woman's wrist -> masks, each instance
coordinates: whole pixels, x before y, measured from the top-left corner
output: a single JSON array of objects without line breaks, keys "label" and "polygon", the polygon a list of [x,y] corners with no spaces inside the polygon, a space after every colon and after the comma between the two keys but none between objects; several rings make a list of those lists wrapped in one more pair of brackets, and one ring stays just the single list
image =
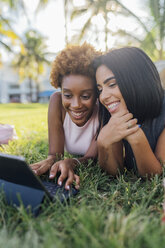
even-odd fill
[{"label": "woman's wrist", "polygon": [[78,165],[81,165],[81,162],[76,158],[72,158],[75,162],[76,161],[77,166]]},{"label": "woman's wrist", "polygon": [[48,154],[48,159],[52,160],[52,162],[55,162],[56,160],[56,155]]}]

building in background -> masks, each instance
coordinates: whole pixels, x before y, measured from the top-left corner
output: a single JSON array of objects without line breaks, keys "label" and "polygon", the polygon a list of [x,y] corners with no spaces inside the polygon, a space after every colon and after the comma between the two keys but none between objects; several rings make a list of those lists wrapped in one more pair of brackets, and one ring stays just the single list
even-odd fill
[{"label": "building in background", "polygon": [[[0,68],[0,103],[6,103],[15,102],[26,103],[30,102],[30,90],[29,83],[27,79],[22,82],[19,81],[19,77],[17,73],[9,66],[8,67],[7,65]],[[48,102],[51,95],[53,93],[57,91],[60,91],[60,89],[56,89],[52,86],[51,86],[49,78],[50,72],[50,68],[48,68],[46,74],[40,78],[39,91],[37,90],[36,83],[32,81],[32,102],[37,102],[44,103]],[[160,75],[161,81],[164,88],[165,90],[165,60],[154,62],[157,68]]]},{"label": "building in background", "polygon": [[22,82],[19,81],[19,77],[17,73],[9,66],[7,66],[7,65],[0,68],[0,103],[4,103],[15,102],[25,103],[30,102],[30,95],[32,92],[32,102],[38,102],[36,101],[43,102],[48,102],[51,94],[55,91],[58,91],[53,87],[51,85],[49,79],[50,72],[48,68],[45,76],[42,76],[41,80],[40,78],[39,91],[37,90],[36,83],[32,81],[32,89],[30,89],[28,80],[27,79]]}]

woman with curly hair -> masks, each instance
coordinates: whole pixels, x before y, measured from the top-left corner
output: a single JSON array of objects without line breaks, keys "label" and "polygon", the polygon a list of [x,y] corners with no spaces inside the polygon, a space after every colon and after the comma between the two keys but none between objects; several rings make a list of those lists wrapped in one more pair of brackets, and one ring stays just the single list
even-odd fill
[{"label": "woman with curly hair", "polygon": [[[74,169],[76,165],[86,161],[90,158],[95,158],[97,155],[97,147],[95,138],[99,123],[98,118],[97,87],[96,89],[95,74],[92,65],[92,60],[101,54],[90,45],[85,43],[81,46],[69,46],[59,53],[53,63],[50,77],[52,85],[56,88],[60,87],[62,92],[57,92],[52,95],[50,99],[48,114],[49,153],[47,159],[35,164],[31,165],[31,167],[36,174],[41,175],[50,169],[50,173],[49,177],[50,179],[54,178],[59,171],[61,173],[58,179],[58,184],[62,185],[63,181],[66,180],[65,189],[69,189],[74,180],[76,184],[75,188],[79,188],[80,183],[79,176],[74,173]],[[60,160],[64,153],[65,150],[71,154],[81,155],[80,159],[74,158],[68,158]]]},{"label": "woman with curly hair", "polygon": [[99,99],[102,104],[101,119],[103,122],[103,127],[100,132],[97,139],[98,151],[98,158],[100,166],[110,174],[116,176],[119,170],[123,170],[124,167],[135,170],[142,176],[150,176],[162,173],[162,162],[165,162],[165,97],[158,72],[155,66],[151,60],[141,49],[134,47],[123,47],[125,48],[115,49],[100,57],[95,59],[94,64],[96,72],[96,77],[99,94]]}]

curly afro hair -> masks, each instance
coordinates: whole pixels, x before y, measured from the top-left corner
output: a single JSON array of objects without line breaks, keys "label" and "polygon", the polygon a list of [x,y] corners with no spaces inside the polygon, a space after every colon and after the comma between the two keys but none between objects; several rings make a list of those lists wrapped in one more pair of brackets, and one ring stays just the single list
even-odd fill
[{"label": "curly afro hair", "polygon": [[62,80],[64,76],[72,74],[78,74],[87,76],[91,78],[95,78],[95,73],[92,64],[93,59],[101,55],[101,51],[96,51],[94,47],[89,44],[85,43],[82,45],[72,45],[68,46],[58,54],[53,63],[51,72],[50,77],[51,84],[56,88],[61,87]]}]

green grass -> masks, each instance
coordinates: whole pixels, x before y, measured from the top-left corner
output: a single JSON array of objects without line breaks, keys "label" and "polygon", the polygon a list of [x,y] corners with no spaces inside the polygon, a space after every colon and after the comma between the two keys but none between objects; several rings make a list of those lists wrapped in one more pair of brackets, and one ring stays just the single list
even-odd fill
[{"label": "green grass", "polygon": [[[16,208],[6,205],[1,195],[0,200],[0,247],[11,248],[9,247],[23,248],[29,247],[58,248],[84,248],[88,247],[93,248],[158,248],[165,247],[165,226],[161,224],[161,220],[163,212],[162,205],[164,194],[162,184],[162,177],[155,176],[152,180],[142,180],[132,173],[127,172],[115,179],[110,177],[100,170],[99,166],[89,161],[88,165],[77,168],[77,172],[80,176],[81,180],[81,186],[79,195],[70,199],[70,202],[63,205],[59,202],[43,205],[43,212],[35,219],[31,214],[27,214],[23,206]],[[7,105],[0,105],[0,122],[14,124],[19,139],[11,142],[1,148],[1,152],[24,156],[29,164],[45,158],[48,152],[47,129],[47,105],[33,104],[26,105],[16,104],[9,104]]]}]

